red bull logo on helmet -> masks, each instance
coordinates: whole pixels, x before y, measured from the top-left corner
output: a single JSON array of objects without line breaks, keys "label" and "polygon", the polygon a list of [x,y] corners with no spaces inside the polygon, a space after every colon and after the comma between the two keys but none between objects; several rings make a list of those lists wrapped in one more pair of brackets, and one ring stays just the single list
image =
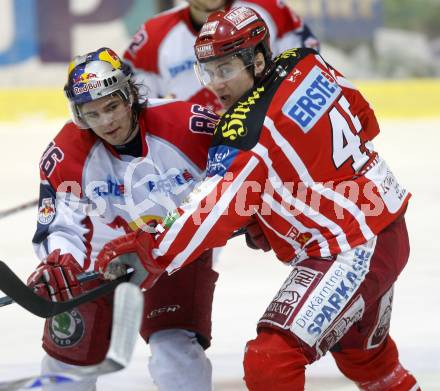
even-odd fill
[{"label": "red bull logo on helmet", "polygon": [[74,94],[76,95],[80,95],[84,93],[88,92],[95,89],[100,88],[102,87],[102,83],[99,79],[98,81],[92,82],[88,82],[83,85],[84,86],[79,87],[75,86],[73,89]]},{"label": "red bull logo on helmet", "polygon": [[97,78],[97,75],[94,73],[84,73],[79,75],[73,79],[73,83],[87,83],[91,80]]},{"label": "red bull logo on helmet", "polygon": [[104,61],[105,61],[111,64],[114,69],[121,69],[122,65],[122,63],[120,59],[116,53],[112,50],[110,49],[106,49],[101,52],[98,55],[99,60]]}]

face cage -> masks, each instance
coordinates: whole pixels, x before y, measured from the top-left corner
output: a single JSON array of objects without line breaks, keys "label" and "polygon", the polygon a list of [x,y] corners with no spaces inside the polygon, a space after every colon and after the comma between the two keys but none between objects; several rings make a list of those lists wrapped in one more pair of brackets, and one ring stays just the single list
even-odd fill
[{"label": "face cage", "polygon": [[[80,107],[83,105],[75,104],[69,100],[69,107],[71,114],[73,122],[81,129],[90,129],[90,127],[87,123],[82,117]],[[101,97],[97,98],[98,99],[111,95],[116,94],[121,97],[124,103],[132,107],[134,102],[134,95],[128,82],[125,87],[111,92]]]}]

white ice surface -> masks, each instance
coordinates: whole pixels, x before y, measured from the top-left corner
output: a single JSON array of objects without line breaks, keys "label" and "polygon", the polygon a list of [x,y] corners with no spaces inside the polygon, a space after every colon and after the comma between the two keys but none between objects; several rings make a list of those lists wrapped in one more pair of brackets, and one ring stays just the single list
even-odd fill
[{"label": "white ice surface", "polygon": [[[440,390],[440,335],[439,329],[440,293],[440,240],[439,235],[440,211],[439,207],[440,193],[440,120],[414,120],[410,121],[387,121],[382,123],[382,133],[375,142],[376,148],[387,161],[399,179],[413,194],[407,216],[412,248],[411,258],[396,286],[391,333],[400,349],[402,363],[416,375],[423,390],[433,391]],[[243,390],[241,359],[245,342],[255,336],[255,324],[290,270],[278,262],[272,256],[247,249],[242,238],[236,238],[229,243],[222,253],[218,268],[221,274],[215,296],[213,319],[213,343],[208,352],[213,364],[216,390]],[[63,123],[59,121],[46,122],[36,117],[25,122],[0,124],[0,211],[35,198],[38,193],[38,159],[47,144]],[[43,353],[40,344],[43,320],[30,314],[16,305],[0,308],[0,381],[38,373],[40,359]],[[0,220],[0,259],[6,262],[24,280],[37,262],[30,244],[35,226],[36,210],[29,210]],[[98,383],[100,390],[113,391],[117,390],[144,391],[156,390],[147,372],[148,349],[139,338],[132,363],[123,372],[102,377]],[[307,390],[357,390],[354,386],[342,378],[328,355],[308,368]]]}]

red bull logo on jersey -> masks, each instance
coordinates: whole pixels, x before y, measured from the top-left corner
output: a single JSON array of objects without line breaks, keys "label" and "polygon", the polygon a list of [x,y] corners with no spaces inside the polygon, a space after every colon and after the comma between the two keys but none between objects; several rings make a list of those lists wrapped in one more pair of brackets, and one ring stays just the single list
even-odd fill
[{"label": "red bull logo on jersey", "polygon": [[55,216],[55,207],[53,199],[50,197],[48,198],[43,198],[38,213],[38,222],[43,225],[47,225],[51,223],[53,220]]},{"label": "red bull logo on jersey", "polygon": [[294,91],[282,108],[283,113],[300,127],[305,134],[312,129],[317,122],[327,111],[341,93],[341,89],[334,79],[326,72],[316,65]]}]

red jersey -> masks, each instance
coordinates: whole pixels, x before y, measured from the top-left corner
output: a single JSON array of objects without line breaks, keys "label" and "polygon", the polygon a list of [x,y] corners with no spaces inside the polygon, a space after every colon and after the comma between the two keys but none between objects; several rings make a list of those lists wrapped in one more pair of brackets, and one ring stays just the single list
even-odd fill
[{"label": "red jersey", "polygon": [[204,249],[224,245],[234,231],[248,223],[254,214],[278,258],[285,262],[293,262],[312,257],[329,257],[351,249],[371,239],[392,222],[405,208],[410,195],[398,182],[384,160],[375,151],[371,141],[380,131],[374,112],[358,90],[311,49],[291,49],[277,57],[271,70],[264,79],[224,114],[215,131],[214,142],[209,152],[208,177],[189,198],[169,219],[170,228],[159,234],[153,256],[171,272],[194,260]]}]

